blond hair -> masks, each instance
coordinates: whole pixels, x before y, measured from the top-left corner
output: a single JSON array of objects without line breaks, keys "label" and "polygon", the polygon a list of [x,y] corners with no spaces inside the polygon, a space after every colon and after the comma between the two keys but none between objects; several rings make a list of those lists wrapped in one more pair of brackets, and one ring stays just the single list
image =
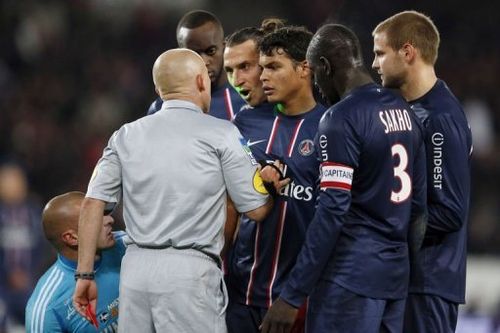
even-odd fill
[{"label": "blond hair", "polygon": [[437,59],[440,40],[439,32],[430,17],[416,11],[404,11],[390,17],[377,25],[371,34],[374,36],[379,33],[385,33],[387,38],[388,45],[395,50],[399,50],[406,43],[410,44],[420,51],[423,61],[429,64],[434,65]]}]

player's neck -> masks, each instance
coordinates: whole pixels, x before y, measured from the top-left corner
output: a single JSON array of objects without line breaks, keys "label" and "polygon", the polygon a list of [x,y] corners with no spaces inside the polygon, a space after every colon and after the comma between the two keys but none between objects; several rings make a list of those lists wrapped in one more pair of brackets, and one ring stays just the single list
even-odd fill
[{"label": "player's neck", "polygon": [[[61,255],[67,259],[77,262],[78,260],[78,249],[68,248],[64,248],[59,251],[60,255]],[[96,251],[95,261],[99,260],[100,256],[100,251],[98,251],[97,253]]]},{"label": "player's neck", "polygon": [[284,106],[284,111],[283,109],[284,114],[291,116],[302,114],[307,112],[311,110],[317,105],[312,92],[311,87],[304,87],[304,89],[299,90],[292,98],[286,101],[281,102]]},{"label": "player's neck", "polygon": [[228,81],[227,80],[227,76],[223,73],[222,72],[215,84],[215,87],[211,87],[215,89],[211,89],[214,91],[219,89],[226,85]]},{"label": "player's neck", "polygon": [[366,70],[362,68],[355,68],[351,70],[346,72],[345,81],[343,85],[345,89],[338,89],[341,97],[343,98],[346,95],[352,90],[358,87],[362,86],[366,84],[373,83],[373,80]]},{"label": "player's neck", "polygon": [[401,86],[400,91],[404,98],[408,101],[412,101],[417,99],[423,96],[432,89],[435,84],[437,80],[436,74],[433,66],[429,65],[423,65],[421,66],[412,68],[409,72],[405,83]]}]

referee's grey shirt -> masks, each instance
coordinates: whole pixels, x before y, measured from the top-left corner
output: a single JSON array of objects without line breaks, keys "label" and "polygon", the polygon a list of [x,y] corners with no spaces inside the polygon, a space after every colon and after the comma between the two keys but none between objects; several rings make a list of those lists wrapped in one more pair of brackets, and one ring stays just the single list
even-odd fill
[{"label": "referee's grey shirt", "polygon": [[223,228],[226,218],[226,189],[239,212],[245,212],[255,209],[265,204],[268,195],[258,192],[254,185],[256,163],[237,128],[231,123],[205,114],[193,103],[181,100],[170,100],[163,103],[162,109],[155,114],[124,125],[112,135],[95,169],[85,196],[111,203],[118,203],[123,195],[123,214],[127,232],[132,241],[142,247],[157,247],[193,248],[215,256],[219,255],[223,245]]}]

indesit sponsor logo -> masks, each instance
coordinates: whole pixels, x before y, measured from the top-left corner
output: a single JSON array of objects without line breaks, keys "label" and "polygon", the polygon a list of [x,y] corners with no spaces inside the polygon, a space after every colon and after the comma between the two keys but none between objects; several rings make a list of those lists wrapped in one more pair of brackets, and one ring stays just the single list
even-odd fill
[{"label": "indesit sponsor logo", "polygon": [[433,155],[433,187],[438,189],[442,189],[443,175],[442,176],[443,153],[442,146],[444,142],[444,138],[443,133],[437,132],[432,135],[431,139],[433,147],[432,149]]}]

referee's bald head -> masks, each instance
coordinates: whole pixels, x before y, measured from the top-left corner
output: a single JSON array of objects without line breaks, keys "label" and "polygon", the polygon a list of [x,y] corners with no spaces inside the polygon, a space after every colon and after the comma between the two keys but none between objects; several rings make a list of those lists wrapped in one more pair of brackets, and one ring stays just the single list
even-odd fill
[{"label": "referee's bald head", "polygon": [[207,69],[203,60],[197,53],[191,50],[183,48],[169,50],[161,54],[155,61],[152,72],[155,88],[160,97],[165,100],[174,99],[181,99],[190,101],[199,106],[204,112],[208,112],[208,108],[210,103],[210,80]]}]

